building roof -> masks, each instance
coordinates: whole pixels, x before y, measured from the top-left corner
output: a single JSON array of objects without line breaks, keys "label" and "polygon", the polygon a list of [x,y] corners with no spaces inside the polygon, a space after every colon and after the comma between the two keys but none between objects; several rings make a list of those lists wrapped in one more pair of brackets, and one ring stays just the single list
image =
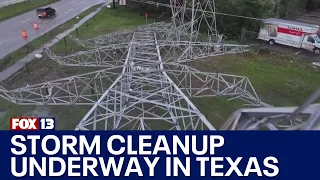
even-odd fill
[{"label": "building roof", "polygon": [[319,25],[316,25],[304,23],[293,21],[286,20],[273,18],[267,18],[269,19],[265,19],[264,22],[267,23],[269,22],[276,23],[291,25],[295,25],[307,27],[314,28],[319,28]]}]

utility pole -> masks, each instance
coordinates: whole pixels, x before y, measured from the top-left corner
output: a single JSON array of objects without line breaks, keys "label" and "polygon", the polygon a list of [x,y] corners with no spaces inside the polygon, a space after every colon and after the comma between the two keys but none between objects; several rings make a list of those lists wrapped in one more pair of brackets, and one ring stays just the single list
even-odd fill
[{"label": "utility pole", "polygon": [[190,41],[191,43],[193,41],[194,29],[194,25],[195,21],[194,23],[195,15],[195,6],[194,8],[195,4],[195,0],[192,0],[192,11],[191,26],[191,34],[190,38],[191,36]]},{"label": "utility pole", "polygon": [[113,0],[113,9],[117,8],[116,7],[115,0]]}]

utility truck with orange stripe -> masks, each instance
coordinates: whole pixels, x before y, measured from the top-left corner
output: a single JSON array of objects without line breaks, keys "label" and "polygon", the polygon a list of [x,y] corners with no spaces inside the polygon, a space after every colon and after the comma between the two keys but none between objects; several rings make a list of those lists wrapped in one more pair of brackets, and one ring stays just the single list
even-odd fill
[{"label": "utility truck with orange stripe", "polygon": [[268,41],[270,45],[276,44],[280,44],[293,47],[305,49],[313,52],[318,55],[320,54],[320,48],[319,25],[315,25],[286,20],[271,18],[263,20],[265,21],[259,32],[258,39],[265,40],[263,41]]}]

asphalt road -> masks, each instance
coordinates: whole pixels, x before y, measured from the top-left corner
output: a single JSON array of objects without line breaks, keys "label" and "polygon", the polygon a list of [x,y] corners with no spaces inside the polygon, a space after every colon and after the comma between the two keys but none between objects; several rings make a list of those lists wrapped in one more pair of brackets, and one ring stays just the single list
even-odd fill
[{"label": "asphalt road", "polygon": [[[18,49],[27,43],[49,31],[69,20],[76,16],[82,12],[95,5],[106,2],[111,0],[62,0],[49,6],[56,9],[56,16],[51,19],[43,19],[39,20],[34,11],[29,12],[15,17],[2,22],[0,22],[0,60],[5,56],[14,51]],[[21,32],[24,28],[27,32],[28,40],[24,40],[22,37]],[[33,23],[37,22],[38,26],[41,30],[36,31],[33,27]]]}]

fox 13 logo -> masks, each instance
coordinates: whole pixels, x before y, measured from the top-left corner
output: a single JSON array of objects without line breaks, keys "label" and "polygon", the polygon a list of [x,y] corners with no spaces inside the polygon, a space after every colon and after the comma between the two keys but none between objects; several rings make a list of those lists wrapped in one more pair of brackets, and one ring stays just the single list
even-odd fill
[{"label": "fox 13 logo", "polygon": [[55,118],[49,117],[18,117],[16,118],[10,118],[10,130],[50,130],[55,130]]}]

